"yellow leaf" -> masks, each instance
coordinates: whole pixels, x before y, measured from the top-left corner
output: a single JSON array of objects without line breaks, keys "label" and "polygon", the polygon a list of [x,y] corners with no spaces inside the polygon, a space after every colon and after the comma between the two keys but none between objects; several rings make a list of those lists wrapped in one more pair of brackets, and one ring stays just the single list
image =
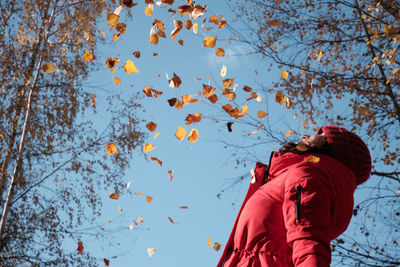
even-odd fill
[{"label": "yellow leaf", "polygon": [[320,158],[316,156],[311,155],[307,158],[307,162],[318,163],[320,160]]},{"label": "yellow leaf", "polygon": [[112,154],[117,154],[117,147],[115,143],[114,142],[110,142],[106,144],[106,150],[107,154],[111,155]]},{"label": "yellow leaf", "polygon": [[83,60],[87,62],[92,62],[93,60],[93,55],[91,51],[86,50],[82,57]]},{"label": "yellow leaf", "polygon": [[120,198],[120,195],[116,193],[110,193],[109,198],[112,199],[116,200]]},{"label": "yellow leaf", "polygon": [[124,66],[124,68],[125,72],[129,74],[134,73],[140,72],[139,71],[131,60],[127,60]]},{"label": "yellow leaf", "polygon": [[114,76],[113,81],[114,83],[118,85],[121,84],[121,80],[119,78],[115,77]]},{"label": "yellow leaf", "polygon": [[267,113],[261,110],[260,109],[257,113],[258,118],[263,118],[267,116]]},{"label": "yellow leaf", "polygon": [[361,17],[363,19],[367,18],[366,17],[366,14],[362,14]]},{"label": "yellow leaf", "polygon": [[284,136],[287,137],[291,136],[293,132],[293,130],[289,130],[285,132]]},{"label": "yellow leaf", "polygon": [[145,6],[145,15],[150,16],[151,16],[153,11],[153,6],[154,8],[153,4],[149,4],[146,8]]},{"label": "yellow leaf", "polygon": [[176,136],[179,140],[183,140],[185,137],[187,133],[185,129],[179,125],[179,126],[176,132],[175,133],[175,138]]},{"label": "yellow leaf", "polygon": [[287,79],[288,77],[288,72],[284,70],[281,70],[281,75],[282,79]]},{"label": "yellow leaf", "polygon": [[215,52],[216,55],[220,57],[224,57],[225,56],[225,52],[223,48],[217,48]]},{"label": "yellow leaf", "polygon": [[318,56],[317,61],[320,61],[323,54],[322,51],[319,51],[319,55]]},{"label": "yellow leaf", "polygon": [[146,196],[146,202],[150,203],[151,201],[152,203],[153,198],[150,196]]},{"label": "yellow leaf", "polygon": [[240,113],[239,115],[234,118],[237,119],[238,119],[246,115],[248,110],[248,105],[244,105],[246,106],[242,106],[241,109]]},{"label": "yellow leaf", "polygon": [[193,143],[197,141],[198,137],[199,137],[198,130],[194,129],[192,129],[188,137],[188,140]]},{"label": "yellow leaf", "polygon": [[156,139],[160,133],[161,132],[157,132],[154,136],[154,139]]},{"label": "yellow leaf", "polygon": [[48,63],[43,64],[42,69],[45,73],[49,74],[54,72],[55,71],[54,67],[51,63],[47,62]]},{"label": "yellow leaf", "polygon": [[115,27],[118,23],[119,17],[120,16],[114,13],[111,13],[107,15],[107,21],[110,26]]},{"label": "yellow leaf", "polygon": [[206,36],[204,40],[203,41],[203,46],[210,48],[213,48],[215,46],[217,38],[217,36],[214,37],[210,36]]},{"label": "yellow leaf", "polygon": [[207,237],[207,242],[209,247],[211,248],[212,247],[212,243],[210,237]]},{"label": "yellow leaf", "polygon": [[143,150],[145,153],[150,151],[154,149],[156,147],[154,145],[147,143],[146,143],[144,147],[144,150]]}]

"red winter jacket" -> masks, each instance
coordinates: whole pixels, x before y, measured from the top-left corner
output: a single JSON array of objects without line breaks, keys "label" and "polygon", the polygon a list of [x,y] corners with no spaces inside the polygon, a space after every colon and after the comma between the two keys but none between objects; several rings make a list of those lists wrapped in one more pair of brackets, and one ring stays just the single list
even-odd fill
[{"label": "red winter jacket", "polygon": [[353,208],[353,194],[356,187],[356,178],[353,172],[343,164],[333,158],[323,154],[313,154],[319,161],[309,159],[312,154],[299,154],[274,152],[271,156],[269,171],[266,164],[257,163],[255,169],[255,181],[253,179],[233,227],[233,229],[217,267],[269,267],[274,266],[278,267],[293,266],[300,267],[329,266],[331,261],[330,242],[345,231],[351,219]]}]

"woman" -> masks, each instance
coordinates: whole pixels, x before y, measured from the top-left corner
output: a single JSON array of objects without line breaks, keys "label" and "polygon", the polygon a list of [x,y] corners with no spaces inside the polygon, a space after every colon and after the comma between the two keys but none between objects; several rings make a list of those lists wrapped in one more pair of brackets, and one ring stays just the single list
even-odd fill
[{"label": "woman", "polygon": [[217,267],[249,266],[256,267],[266,267],[275,266],[279,267],[290,266],[302,267],[329,266],[331,261],[330,242],[345,231],[350,221],[353,210],[353,194],[356,186],[366,181],[369,177],[371,169],[371,159],[369,151],[364,142],[355,134],[341,127],[323,127],[313,136],[302,136],[302,141],[297,143],[288,143],[278,152],[273,152],[268,166],[257,162],[248,192],[241,207],[224,251]]}]

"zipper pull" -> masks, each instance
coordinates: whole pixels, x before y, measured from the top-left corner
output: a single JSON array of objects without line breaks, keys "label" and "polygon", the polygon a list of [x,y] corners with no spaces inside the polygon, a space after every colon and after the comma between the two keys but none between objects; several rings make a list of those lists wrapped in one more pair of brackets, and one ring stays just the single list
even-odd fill
[{"label": "zipper pull", "polygon": [[301,186],[296,186],[296,191],[297,199],[295,205],[296,220],[300,220],[300,211],[301,195],[301,188],[302,190]]}]

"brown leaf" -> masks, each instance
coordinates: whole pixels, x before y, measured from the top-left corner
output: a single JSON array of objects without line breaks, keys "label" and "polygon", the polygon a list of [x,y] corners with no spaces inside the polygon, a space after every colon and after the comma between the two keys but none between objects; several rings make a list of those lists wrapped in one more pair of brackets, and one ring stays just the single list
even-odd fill
[{"label": "brown leaf", "polygon": [[110,142],[106,144],[106,153],[110,155],[113,154],[117,154],[117,147],[115,143],[114,142]]},{"label": "brown leaf", "polygon": [[190,207],[186,206],[180,206],[180,209],[188,209]]},{"label": "brown leaf", "polygon": [[161,166],[162,166],[162,161],[159,159],[155,157],[150,157],[151,161],[152,160]]},{"label": "brown leaf", "polygon": [[158,38],[157,34],[151,34],[149,37],[149,41],[150,43],[155,45],[158,44]]},{"label": "brown leaf", "polygon": [[181,39],[177,42],[182,46],[183,46],[183,42],[184,43],[182,39]]},{"label": "brown leaf", "polygon": [[121,34],[119,33],[114,33],[112,40],[113,42],[119,39],[119,38]]},{"label": "brown leaf", "polygon": [[173,170],[168,170],[169,177],[169,181],[171,181],[173,178],[172,174]]},{"label": "brown leaf", "polygon": [[191,20],[188,19],[184,21],[184,25],[187,30],[190,30],[193,26],[193,24]]},{"label": "brown leaf", "polygon": [[216,242],[215,241],[213,248],[217,251],[219,251],[222,246],[220,243]]},{"label": "brown leaf", "polygon": [[160,54],[158,53],[153,53],[153,56],[158,56]]},{"label": "brown leaf", "polygon": [[188,137],[188,140],[193,143],[197,141],[199,136],[198,130],[194,129],[192,129]]},{"label": "brown leaf", "polygon": [[131,8],[137,5],[137,3],[133,3],[133,1],[131,0],[123,0],[123,4],[129,8]]},{"label": "brown leaf", "polygon": [[164,24],[164,22],[160,20],[154,19],[153,23],[153,27],[155,25],[158,30],[161,31],[165,31]]},{"label": "brown leaf", "polygon": [[119,15],[118,15],[114,13],[109,13],[107,16],[107,21],[108,23],[111,27],[115,27],[119,22]]},{"label": "brown leaf", "polygon": [[146,128],[150,131],[152,132],[156,130],[157,126],[157,124],[151,121],[150,122],[146,124]]},{"label": "brown leaf", "polygon": [[221,91],[223,96],[227,97],[229,101],[233,101],[236,97],[236,95],[233,89],[229,89],[225,88]]},{"label": "brown leaf", "polygon": [[212,95],[211,96],[207,98],[211,103],[215,104],[218,100],[218,99],[217,95],[214,94]]},{"label": "brown leaf", "polygon": [[195,113],[193,114],[189,114],[186,116],[185,121],[188,121],[184,124],[189,125],[193,123],[200,122],[202,117],[201,114],[202,113]]},{"label": "brown leaf", "polygon": [[280,21],[276,20],[272,20],[267,23],[271,26],[281,26],[281,25]]},{"label": "brown leaf", "polygon": [[243,90],[247,92],[251,92],[252,90],[252,88],[246,85],[246,86],[243,87]]},{"label": "brown leaf", "polygon": [[120,198],[120,195],[117,193],[110,193],[109,198],[112,199],[116,200]]},{"label": "brown leaf", "polygon": [[169,221],[173,224],[175,224],[174,220],[170,217],[168,217]]},{"label": "brown leaf", "polygon": [[120,34],[124,34],[126,31],[126,24],[124,23],[118,23],[115,27],[115,28]]},{"label": "brown leaf", "polygon": [[86,50],[82,57],[83,60],[87,62],[92,62],[93,60],[93,53],[90,51]]},{"label": "brown leaf", "polygon": [[174,73],[173,72],[173,77],[169,82],[169,87],[174,88],[178,88],[182,82],[179,76],[178,76]]},{"label": "brown leaf", "polygon": [[232,132],[232,128],[231,128],[234,122],[229,122],[226,124],[229,132]]},{"label": "brown leaf", "polygon": [[78,245],[77,249],[80,254],[82,254],[84,249],[83,244],[80,240],[78,243]]},{"label": "brown leaf", "polygon": [[48,74],[53,73],[55,70],[54,66],[50,63],[48,62],[44,64],[43,63],[42,68],[43,72],[47,73]]},{"label": "brown leaf", "polygon": [[173,21],[175,29],[171,32],[171,38],[172,40],[178,35],[181,30],[183,26],[183,23],[182,22],[178,20],[175,20]]},{"label": "brown leaf", "polygon": [[211,37],[213,36],[206,36],[203,41],[203,46],[210,48],[213,48],[215,46],[217,38],[217,36]]},{"label": "brown leaf", "polygon": [[281,105],[286,103],[286,98],[284,94],[280,91],[277,91],[275,97],[275,101],[280,104],[281,104]]},{"label": "brown leaf", "polygon": [[187,95],[184,95],[180,98],[182,98],[182,103],[183,105],[187,105],[188,104],[193,102],[191,102],[192,98],[196,95],[192,95],[186,94]]},{"label": "brown leaf", "polygon": [[223,81],[223,85],[225,88],[229,88],[233,85],[234,79],[232,78],[228,79],[224,79]]},{"label": "brown leaf", "polygon": [[216,89],[215,87],[212,87],[208,85],[204,84],[203,85],[203,90],[202,90],[204,97],[208,98],[213,95],[213,94]]},{"label": "brown leaf", "polygon": [[172,108],[173,105],[174,107],[175,105],[178,100],[177,98],[172,98],[167,100],[169,104]]},{"label": "brown leaf", "polygon": [[171,5],[173,4],[174,0],[161,0],[161,3]]},{"label": "brown leaf", "polygon": [[109,260],[105,258],[103,259],[104,263],[105,266],[109,266]]},{"label": "brown leaf", "polygon": [[112,57],[108,57],[106,60],[106,64],[107,68],[113,68],[117,66],[119,62],[119,59],[117,58]]},{"label": "brown leaf", "polygon": [[135,58],[140,58],[140,54],[141,56],[140,51],[135,51],[131,54],[133,54],[133,56],[137,57]]},{"label": "brown leaf", "polygon": [[215,52],[216,55],[220,57],[224,57],[225,56],[225,52],[223,48],[217,48]]},{"label": "brown leaf", "polygon": [[158,96],[163,94],[163,92],[162,91],[158,91],[154,89],[153,89],[146,85],[143,89],[143,91],[147,97],[153,97],[158,98]]},{"label": "brown leaf", "polygon": [[236,106],[236,108],[233,108],[231,104],[227,104],[221,107],[227,112],[227,113],[233,117],[235,117],[239,115],[239,110]]}]

